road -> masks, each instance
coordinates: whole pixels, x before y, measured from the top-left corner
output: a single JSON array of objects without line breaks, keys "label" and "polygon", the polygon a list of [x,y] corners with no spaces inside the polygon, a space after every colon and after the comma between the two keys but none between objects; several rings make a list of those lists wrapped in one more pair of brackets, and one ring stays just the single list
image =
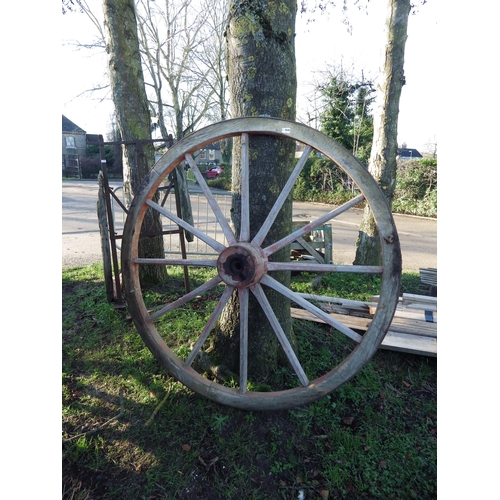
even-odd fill
[{"label": "road", "polygon": [[[62,267],[81,266],[102,261],[99,229],[96,211],[98,185],[95,181],[62,181]],[[403,259],[403,270],[417,270],[421,268],[437,268],[437,220],[408,216],[394,215],[395,221],[400,239]],[[362,215],[362,209],[352,209],[331,221],[333,238],[333,256],[335,264],[352,264],[355,254],[355,244]],[[294,219],[310,221],[332,209],[330,205],[315,203],[295,202],[293,212]],[[122,227],[122,217],[116,216],[116,230],[120,235]],[[120,186],[119,182],[111,181],[111,187]]]}]

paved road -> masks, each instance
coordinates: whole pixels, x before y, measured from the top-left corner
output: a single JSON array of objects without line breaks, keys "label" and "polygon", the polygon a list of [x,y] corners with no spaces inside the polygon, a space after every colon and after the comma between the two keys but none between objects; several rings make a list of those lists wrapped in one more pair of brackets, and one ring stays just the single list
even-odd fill
[{"label": "paved road", "polygon": [[[62,181],[62,267],[79,266],[102,261],[99,230],[96,211],[97,193],[98,188],[97,181]],[[403,270],[417,270],[422,267],[437,268],[437,220],[395,215],[396,226],[400,237],[403,259]],[[353,209],[330,221],[333,235],[334,262],[338,264],[352,264],[355,254],[355,244],[363,210]],[[300,202],[294,204],[294,219],[311,220],[330,210],[331,206],[325,204]],[[121,218],[117,216],[117,233],[122,229]],[[112,187],[118,186],[119,182],[111,182]]]}]

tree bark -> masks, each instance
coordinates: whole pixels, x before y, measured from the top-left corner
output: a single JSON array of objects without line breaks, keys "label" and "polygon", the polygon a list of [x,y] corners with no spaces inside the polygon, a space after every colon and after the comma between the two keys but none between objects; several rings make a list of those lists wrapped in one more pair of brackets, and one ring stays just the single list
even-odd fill
[{"label": "tree bark", "polygon": [[[379,87],[380,103],[374,115],[374,134],[371,154],[369,162],[369,170],[382,189],[388,203],[391,207],[393,198],[396,181],[397,131],[400,99],[402,88],[405,83],[404,68],[404,60],[408,21],[411,7],[410,0],[389,0],[388,5],[389,14],[386,25],[387,35],[382,81]],[[381,250],[377,228],[370,207],[366,205],[358,236],[356,255],[354,265],[381,265]]]},{"label": "tree bark", "polygon": [[[108,54],[109,75],[117,122],[123,141],[151,140],[151,123],[141,63],[134,0],[104,0],[103,4],[105,21],[108,36],[106,49]],[[125,204],[130,205],[142,181],[154,163],[154,149],[152,143],[141,145],[123,145],[123,170]],[[163,236],[142,237],[139,244],[139,256],[164,258]],[[166,266],[141,266],[141,278],[143,282],[156,283],[166,278]],[[145,234],[161,233],[162,229],[160,214],[150,209],[146,213],[141,232]]]},{"label": "tree bark", "polygon": [[[230,2],[227,32],[229,84],[233,117],[264,115],[294,120],[296,112],[296,68],[294,39],[295,33],[296,1],[287,0],[280,3],[268,1]],[[249,172],[250,194],[250,240],[257,233],[283,188],[292,170],[295,148],[294,143],[282,139],[252,136],[250,142],[250,165]],[[248,373],[255,380],[265,380],[276,368],[281,357],[279,343],[256,299],[251,294],[249,306],[250,323]],[[215,346],[217,354],[223,356],[226,364],[234,371],[238,371],[239,326],[237,321],[238,305],[237,298],[233,296],[220,318],[220,330]],[[238,235],[240,227],[241,199],[240,186],[241,172],[240,139],[234,141],[233,158],[233,200],[232,221]],[[293,343],[289,300],[274,291],[266,289],[266,295],[286,334]],[[291,233],[292,201],[291,196],[279,214],[265,241],[264,246]],[[286,248],[272,256],[275,261],[290,260],[290,249]],[[287,285],[290,279],[289,273],[272,273],[274,278]]]}]

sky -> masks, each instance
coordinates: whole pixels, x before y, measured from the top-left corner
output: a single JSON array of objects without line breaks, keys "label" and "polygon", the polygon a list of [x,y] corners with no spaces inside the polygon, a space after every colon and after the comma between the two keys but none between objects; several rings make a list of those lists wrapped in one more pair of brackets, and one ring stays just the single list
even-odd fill
[{"label": "sky", "polygon": [[[385,41],[384,35],[387,4],[386,0],[370,0],[367,13],[353,8],[348,13],[352,28],[351,35],[341,21],[340,9],[331,9],[327,15],[316,15],[313,22],[308,21],[309,16],[298,14],[296,24],[296,52],[298,85],[297,106],[297,120],[305,122],[310,109],[311,85],[328,66],[351,68],[356,75],[364,74],[365,78],[371,79],[376,83],[383,62],[382,58]],[[436,118],[438,106],[437,97],[432,77],[437,72],[437,9],[435,0],[431,1],[419,8],[418,14],[410,15],[405,60],[406,84],[403,88],[400,104],[400,113],[398,125],[398,144],[406,143],[407,147],[424,152],[430,148],[429,144],[437,142]],[[62,113],[87,132],[106,135],[113,107],[109,97],[103,101],[104,92],[97,93],[92,96],[86,91],[106,82],[106,53],[94,54],[84,49],[76,50],[68,41],[90,42],[96,30],[85,14],[70,13],[62,16],[61,28],[62,38],[61,58],[65,75],[72,74],[61,89]],[[88,0],[89,5],[95,5],[95,13],[102,17],[102,3],[98,0]]]}]

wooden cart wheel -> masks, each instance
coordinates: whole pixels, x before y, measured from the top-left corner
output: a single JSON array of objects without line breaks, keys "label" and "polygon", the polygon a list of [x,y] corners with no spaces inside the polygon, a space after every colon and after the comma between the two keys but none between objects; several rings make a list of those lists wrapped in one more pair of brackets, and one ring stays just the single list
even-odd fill
[{"label": "wooden cart wheel", "polygon": [[[245,117],[221,122],[192,133],[169,149],[158,162],[144,181],[131,206],[124,228],[122,250],[122,268],[127,304],[135,325],[147,346],[169,374],[195,392],[220,403],[248,410],[270,410],[290,408],[311,402],[330,393],[355,375],[372,357],[381,343],[390,325],[398,301],[401,270],[401,256],[398,236],[390,210],[380,188],[366,169],[349,153],[332,139],[318,131],[301,124],[273,118]],[[270,262],[268,256],[360,203],[364,199],[370,204],[378,229],[382,251],[382,266],[371,266]],[[362,335],[317,307],[309,300],[273,279],[268,272],[277,270],[294,270],[335,273],[375,273],[381,276],[379,307],[366,332]],[[267,247],[262,244],[280,208],[292,190],[302,168],[313,150],[328,157],[347,173],[359,189],[360,195]],[[253,134],[285,137],[304,144],[305,150],[269,215],[255,237],[249,242],[249,227],[248,148]],[[310,380],[301,362],[301,354],[294,352],[266,298],[263,286],[272,288],[331,327],[332,331],[352,339],[352,348],[341,361]],[[252,335],[248,306],[249,293],[254,294],[265,312],[296,375],[295,387],[269,392],[255,392],[247,379],[248,336]],[[239,241],[191,156],[205,146],[236,135],[242,138],[241,228]],[[201,374],[193,368],[193,363],[201,351],[224,307],[236,288],[240,303],[240,364],[239,383],[230,387]],[[196,227],[185,222],[152,199],[161,182],[182,162],[188,162],[224,235],[224,244]],[[150,207],[209,245],[215,254],[214,258],[162,259],[138,258],[138,241],[144,214]],[[139,266],[158,263],[168,265],[184,265],[190,268],[213,267],[214,276],[195,289],[153,311],[146,305],[139,277]],[[158,322],[169,323],[169,315],[196,301],[199,296],[215,289],[220,290],[220,297],[197,337],[191,340],[191,351],[181,353],[168,346],[157,327]],[[240,273],[241,268],[250,269],[249,273]]]}]

